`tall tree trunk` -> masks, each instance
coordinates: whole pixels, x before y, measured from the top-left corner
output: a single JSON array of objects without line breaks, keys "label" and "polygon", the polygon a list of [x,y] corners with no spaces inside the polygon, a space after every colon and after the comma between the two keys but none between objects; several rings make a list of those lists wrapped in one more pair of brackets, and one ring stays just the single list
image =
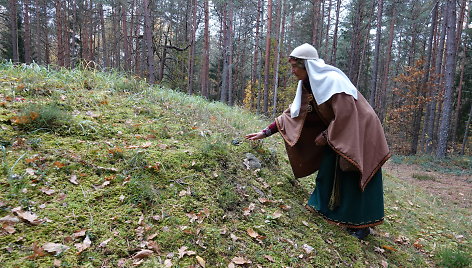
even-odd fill
[{"label": "tall tree trunk", "polygon": [[197,27],[197,2],[198,1],[194,0],[192,2],[192,16],[190,38],[189,60],[188,67],[188,77],[187,90],[188,94],[193,94],[194,90],[193,88],[194,86],[194,71],[195,47],[196,43],[195,38]]},{"label": "tall tree trunk", "polygon": [[[437,21],[438,9],[439,3],[437,2],[433,9],[431,25],[430,34],[428,41],[427,53],[425,67],[424,65],[425,74],[422,81],[422,85],[424,89],[423,92],[423,97],[427,97],[431,98],[431,89],[428,84],[430,79],[431,65],[433,53],[433,41],[436,33],[437,25]],[[427,121],[428,120],[424,120],[423,132],[421,136],[422,137],[421,141],[422,145],[419,147],[424,148],[424,144],[426,139]],[[427,106],[425,118],[428,118],[429,108],[428,104]]]},{"label": "tall tree trunk", "polygon": [[391,62],[392,47],[394,38],[394,29],[396,22],[397,17],[396,14],[396,2],[394,1],[391,7],[390,21],[389,30],[389,35],[386,49],[384,66],[379,93],[379,100],[378,104],[380,108],[379,118],[382,123],[384,119],[386,112],[386,107],[385,103],[387,87],[387,83],[389,79],[390,64]]},{"label": "tall tree trunk", "polygon": [[313,5],[313,9],[312,24],[313,22],[312,31],[312,44],[317,47],[318,47],[319,50],[319,44],[321,43],[320,38],[321,40],[319,31],[321,18],[322,18],[321,13],[321,1],[324,1],[322,0],[314,0],[312,1]]},{"label": "tall tree trunk", "polygon": [[[443,66],[444,56],[444,46],[446,37],[447,25],[445,16],[443,15],[445,12],[445,8],[443,5],[441,9],[441,14],[443,18],[441,29],[441,34],[438,46],[436,50],[436,55],[434,71],[435,69],[435,87],[431,91],[432,100],[429,104],[428,111],[429,118],[427,119],[428,123],[426,133],[426,153],[432,153],[433,149],[433,144],[435,141],[436,117],[436,109],[439,102],[436,98],[439,92],[437,88],[441,88],[442,81],[441,77]],[[438,15],[438,20],[440,17]]]},{"label": "tall tree trunk", "polygon": [[253,62],[251,70],[251,77],[250,90],[251,94],[250,107],[253,108],[254,106],[254,99],[256,88],[255,89],[256,80],[256,76],[259,69],[258,66],[258,57],[260,49],[259,48],[260,29],[260,25],[262,14],[262,0],[258,0],[257,9],[257,15],[256,19],[254,43],[253,58]]},{"label": "tall tree trunk", "polygon": [[471,124],[472,114],[472,106],[471,104],[470,109],[467,122],[465,128],[464,136],[461,149],[461,154],[464,154],[466,144],[468,143],[468,135]]},{"label": "tall tree trunk", "polygon": [[462,90],[464,74],[465,64],[466,59],[465,55],[466,51],[464,46],[464,55],[461,60],[460,70],[460,74],[459,83],[457,89],[457,101],[453,118],[451,132],[452,136],[451,139],[454,143],[455,142],[457,137],[457,129],[460,113],[462,102]]},{"label": "tall tree trunk", "polygon": [[229,62],[229,48],[228,33],[229,29],[227,3],[225,3],[223,7],[223,9],[222,14],[223,12],[222,21],[222,35],[223,59],[222,82],[220,94],[220,101],[224,103],[227,103],[228,95],[228,90],[227,86],[228,82]]},{"label": "tall tree trunk", "polygon": [[153,44],[152,28],[151,13],[151,1],[153,0],[143,0],[144,8],[144,36],[146,45],[147,55],[147,62],[148,80],[150,84],[154,84],[155,80],[155,72]]},{"label": "tall tree trunk", "polygon": [[57,42],[57,65],[62,66],[64,66],[64,55],[63,38],[64,34],[63,33],[63,22],[64,24],[63,17],[63,12],[62,1],[60,0],[56,0],[55,4],[56,12],[56,22]]},{"label": "tall tree trunk", "polygon": [[272,14],[272,0],[268,0],[267,22],[266,44],[265,49],[265,58],[264,79],[264,97],[263,114],[267,114],[268,110],[269,98],[269,80],[270,58],[270,50],[271,36]]},{"label": "tall tree trunk", "polygon": [[19,58],[18,37],[18,21],[17,19],[18,15],[18,11],[17,0],[9,0],[9,11],[10,33],[11,38],[12,54],[12,61],[16,63],[19,62]]},{"label": "tall tree trunk", "polygon": [[108,56],[108,51],[107,46],[108,46],[106,34],[105,22],[104,15],[104,11],[103,4],[100,3],[98,7],[100,19],[101,38],[102,48],[102,57],[103,65],[106,69],[107,68],[109,67]]},{"label": "tall tree trunk", "polygon": [[278,72],[279,74],[280,56],[281,47],[283,44],[283,34],[285,21],[284,8],[285,2],[284,0],[280,0],[279,4],[280,6],[278,13],[279,26],[279,30],[277,38],[277,51],[274,72],[275,73],[274,78],[274,89],[273,106],[273,110],[272,114],[274,118],[277,114],[277,101],[278,87],[279,83],[278,82],[279,79]]},{"label": "tall tree trunk", "polygon": [[447,32],[446,53],[445,92],[440,124],[438,146],[436,153],[437,157],[441,158],[445,157],[447,148],[448,136],[448,131],[450,120],[450,113],[452,105],[452,98],[454,81],[455,69],[456,47],[455,33],[456,25],[456,0],[447,0],[446,5]]},{"label": "tall tree trunk", "polygon": [[203,58],[201,72],[201,95],[206,98],[209,98],[209,52],[210,48],[209,39],[209,0],[204,0],[204,33],[203,54]]},{"label": "tall tree trunk", "polygon": [[[324,55],[326,55],[326,60],[328,61],[330,60],[329,55],[330,55],[329,50],[329,32],[331,25],[331,14],[332,4],[332,0],[327,0],[329,1],[328,8],[327,21],[325,37],[325,44],[324,49],[325,47]],[[330,61],[329,63],[331,63]]]},{"label": "tall tree trunk", "polygon": [[122,6],[121,15],[122,34],[122,38],[121,39],[123,47],[124,55],[124,70],[129,71],[131,70],[131,59],[130,42],[128,33],[128,29],[127,16],[129,10],[128,7],[128,3],[125,2]]},{"label": "tall tree trunk", "polygon": [[374,107],[377,114],[379,114],[380,109],[379,104],[374,101],[377,99],[377,88],[379,57],[380,59],[380,48],[381,36],[382,22],[383,4],[383,0],[377,0],[377,24],[376,33],[375,46],[373,64],[370,91],[371,89],[370,95],[370,99],[369,101],[372,107]]},{"label": "tall tree trunk", "polygon": [[338,29],[340,12],[340,8],[341,0],[337,0],[336,9],[336,18],[334,31],[333,36],[333,41],[331,55],[330,62],[332,65],[336,65],[336,59],[337,47],[338,33]]},{"label": "tall tree trunk", "polygon": [[349,70],[349,77],[355,86],[357,87],[359,80],[359,69],[360,63],[362,56],[362,48],[361,43],[364,38],[363,29],[364,15],[364,11],[366,3],[366,0],[356,0],[354,10],[354,15],[350,17],[352,17],[354,21],[352,23],[352,35],[350,47],[349,62],[350,69]]},{"label": "tall tree trunk", "polygon": [[46,26],[49,20],[47,10],[48,10],[47,5],[48,1],[47,0],[43,0],[42,3],[41,10],[42,8],[42,20],[44,25],[43,29],[44,43],[44,49],[45,53],[44,56],[45,60],[45,64],[48,65],[50,64],[50,51],[49,32],[49,27]]},{"label": "tall tree trunk", "polygon": [[31,35],[30,14],[30,0],[24,0],[24,58],[25,62],[29,64],[30,63],[32,62],[31,51]]},{"label": "tall tree trunk", "polygon": [[234,17],[233,13],[234,7],[233,8],[234,3],[233,1],[229,1],[229,11],[228,9],[229,15],[229,25],[228,30],[229,28],[228,37],[228,69],[228,78],[227,82],[228,86],[228,101],[229,105],[233,105],[233,51],[233,27]]}]

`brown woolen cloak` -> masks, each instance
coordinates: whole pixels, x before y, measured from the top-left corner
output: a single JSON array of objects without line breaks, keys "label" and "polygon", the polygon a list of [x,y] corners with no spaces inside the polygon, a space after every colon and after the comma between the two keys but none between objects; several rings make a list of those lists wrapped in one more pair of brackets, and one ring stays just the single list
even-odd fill
[{"label": "brown woolen cloak", "polygon": [[359,173],[359,186],[363,190],[374,175],[390,156],[389,150],[381,123],[374,111],[364,97],[358,91],[358,100],[344,93],[335,94],[327,101],[317,106],[312,96],[304,87],[299,116],[294,118],[290,117],[290,108],[285,110],[283,114],[276,118],[276,123],[279,131],[284,139],[287,152],[294,175],[298,178],[310,175],[319,169],[325,146],[316,146],[315,141],[316,137],[325,131],[325,136],[330,147],[337,153],[352,164]]}]

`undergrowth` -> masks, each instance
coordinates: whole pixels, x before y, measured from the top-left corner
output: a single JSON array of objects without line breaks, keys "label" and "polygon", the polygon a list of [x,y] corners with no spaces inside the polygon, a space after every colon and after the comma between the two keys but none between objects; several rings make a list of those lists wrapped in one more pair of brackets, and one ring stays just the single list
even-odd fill
[{"label": "undergrowth", "polygon": [[[114,72],[101,72],[83,69],[68,70],[42,67],[34,64],[14,66],[4,62],[0,66],[0,139],[1,156],[0,187],[0,217],[2,221],[0,232],[0,263],[5,267],[131,267],[138,264],[144,267],[198,267],[204,260],[207,267],[227,267],[229,263],[245,260],[247,267],[426,267],[471,264],[465,260],[470,255],[471,211],[450,206],[399,179],[386,174],[385,179],[386,221],[365,241],[359,241],[338,227],[326,223],[322,218],[307,211],[304,206],[314,186],[314,175],[294,181],[280,136],[257,142],[249,142],[243,139],[244,134],[264,128],[269,122],[243,110],[156,86],[149,86],[143,81]],[[262,163],[259,169],[247,169],[243,162],[249,152]],[[68,250],[47,252],[44,248],[47,243],[66,246]],[[10,222],[12,217],[20,218],[21,211],[26,211],[38,218],[25,218],[20,222]],[[471,172],[465,160],[456,160],[462,172]],[[427,160],[416,160],[430,166]]]}]

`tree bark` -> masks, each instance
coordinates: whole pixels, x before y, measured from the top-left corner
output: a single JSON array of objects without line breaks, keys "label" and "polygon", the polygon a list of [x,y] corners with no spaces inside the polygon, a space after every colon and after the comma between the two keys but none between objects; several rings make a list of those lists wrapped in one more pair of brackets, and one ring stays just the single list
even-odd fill
[{"label": "tree bark", "polygon": [[471,104],[470,109],[467,122],[465,127],[465,131],[463,140],[461,149],[461,153],[463,156],[465,149],[465,147],[468,142],[468,135],[471,123],[472,115],[472,106]]},{"label": "tree bark", "polygon": [[9,0],[9,11],[10,33],[11,38],[12,54],[12,61],[16,63],[20,62],[19,61],[19,57],[18,38],[18,19],[17,21],[18,14],[18,10],[17,1],[15,0]]},{"label": "tree bark", "polygon": [[442,158],[446,156],[448,137],[448,131],[450,120],[450,113],[452,105],[452,97],[454,81],[455,69],[456,47],[455,33],[456,25],[456,0],[447,0],[446,5],[447,32],[446,53],[445,93],[440,125],[439,129],[438,146],[436,153],[436,157]]},{"label": "tree bark", "polygon": [[[327,61],[330,60],[328,56],[330,55],[329,50],[329,32],[331,24],[331,14],[332,4],[332,0],[327,0],[329,1],[328,8],[327,21],[325,37],[324,55],[326,55],[326,59]],[[330,61],[329,63],[331,63]]]},{"label": "tree bark", "polygon": [[206,98],[208,99],[209,97],[209,51],[210,47],[209,40],[209,0],[204,0],[204,35],[203,54],[203,58],[201,72],[201,95]]},{"label": "tree bark", "polygon": [[383,4],[383,0],[377,0],[377,24],[376,33],[375,46],[373,64],[370,91],[371,89],[370,95],[370,99],[369,101],[371,105],[375,110],[377,114],[379,114],[380,108],[378,103],[376,103],[377,95],[378,68],[380,55],[380,46],[381,36],[382,22]]},{"label": "tree bark", "polygon": [[333,41],[331,55],[330,61],[332,65],[336,65],[337,44],[338,38],[338,28],[339,24],[340,8],[341,0],[337,0],[336,9],[336,18],[334,31],[333,36]]},{"label": "tree bark", "polygon": [[264,87],[263,114],[267,114],[268,110],[269,98],[269,80],[270,58],[270,50],[271,36],[272,14],[272,0],[268,0],[267,22],[266,42],[265,51],[265,58],[264,79]]},{"label": "tree bark", "polygon": [[378,104],[380,108],[379,118],[382,123],[384,119],[386,112],[386,108],[385,101],[386,97],[387,85],[390,69],[391,58],[393,41],[394,39],[394,30],[397,18],[396,13],[396,1],[393,1],[391,8],[390,21],[389,30],[389,34],[386,51],[385,56],[384,68],[379,91],[379,100]]},{"label": "tree bark", "polygon": [[57,41],[57,65],[60,66],[64,66],[64,59],[63,34],[63,22],[64,24],[63,17],[63,12],[62,1],[60,0],[56,0],[55,4],[56,12],[56,29],[57,35],[56,33]]},{"label": "tree bark", "polygon": [[[262,14],[262,0],[258,0],[255,30],[254,44],[253,57],[253,62],[251,70],[251,79],[250,88],[251,94],[250,107],[253,108],[254,106],[254,100],[256,88],[255,89],[256,81],[256,76],[259,69],[258,66],[258,57],[260,49],[259,48],[260,29],[260,25]],[[257,89],[259,88],[258,86]]]},{"label": "tree bark", "polygon": [[312,35],[312,44],[317,47],[318,47],[319,50],[320,39],[319,37],[320,17],[320,9],[321,1],[323,0],[314,0],[312,1],[313,5],[313,13],[312,20],[313,18]]},{"label": "tree bark", "polygon": [[279,74],[280,55],[281,47],[283,44],[283,34],[285,21],[284,8],[285,2],[284,0],[280,0],[279,4],[280,6],[278,13],[279,27],[279,31],[277,39],[277,51],[274,69],[274,89],[273,106],[273,110],[272,114],[275,118],[277,114],[277,106],[278,82],[279,78],[278,74]]},{"label": "tree bark", "polygon": [[24,57],[25,63],[29,63],[28,64],[32,62],[31,51],[31,35],[30,14],[30,0],[24,0]]},{"label": "tree bark", "polygon": [[101,38],[102,48],[102,56],[103,66],[106,68],[110,67],[109,66],[108,57],[108,52],[107,45],[108,47],[107,41],[106,32],[104,15],[104,11],[103,4],[100,3],[98,7],[100,19]]},{"label": "tree bark", "polygon": [[192,14],[191,29],[190,36],[191,34],[190,41],[189,59],[188,68],[188,74],[187,93],[192,95],[194,91],[193,86],[194,88],[194,69],[195,49],[196,41],[195,43],[195,38],[197,27],[197,4],[196,0],[192,0]]},{"label": "tree bark", "polygon": [[151,13],[151,0],[143,0],[144,8],[144,33],[147,52],[148,74],[148,81],[150,84],[154,84],[155,80],[155,72],[153,44],[152,28]]}]

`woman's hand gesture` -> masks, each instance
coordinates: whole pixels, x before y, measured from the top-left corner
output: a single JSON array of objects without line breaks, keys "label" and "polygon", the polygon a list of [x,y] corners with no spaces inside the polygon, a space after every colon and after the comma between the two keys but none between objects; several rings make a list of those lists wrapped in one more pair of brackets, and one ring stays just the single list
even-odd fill
[{"label": "woman's hand gesture", "polygon": [[260,132],[248,134],[245,137],[246,139],[251,140],[257,140],[264,139],[266,137],[264,133],[262,131]]}]

